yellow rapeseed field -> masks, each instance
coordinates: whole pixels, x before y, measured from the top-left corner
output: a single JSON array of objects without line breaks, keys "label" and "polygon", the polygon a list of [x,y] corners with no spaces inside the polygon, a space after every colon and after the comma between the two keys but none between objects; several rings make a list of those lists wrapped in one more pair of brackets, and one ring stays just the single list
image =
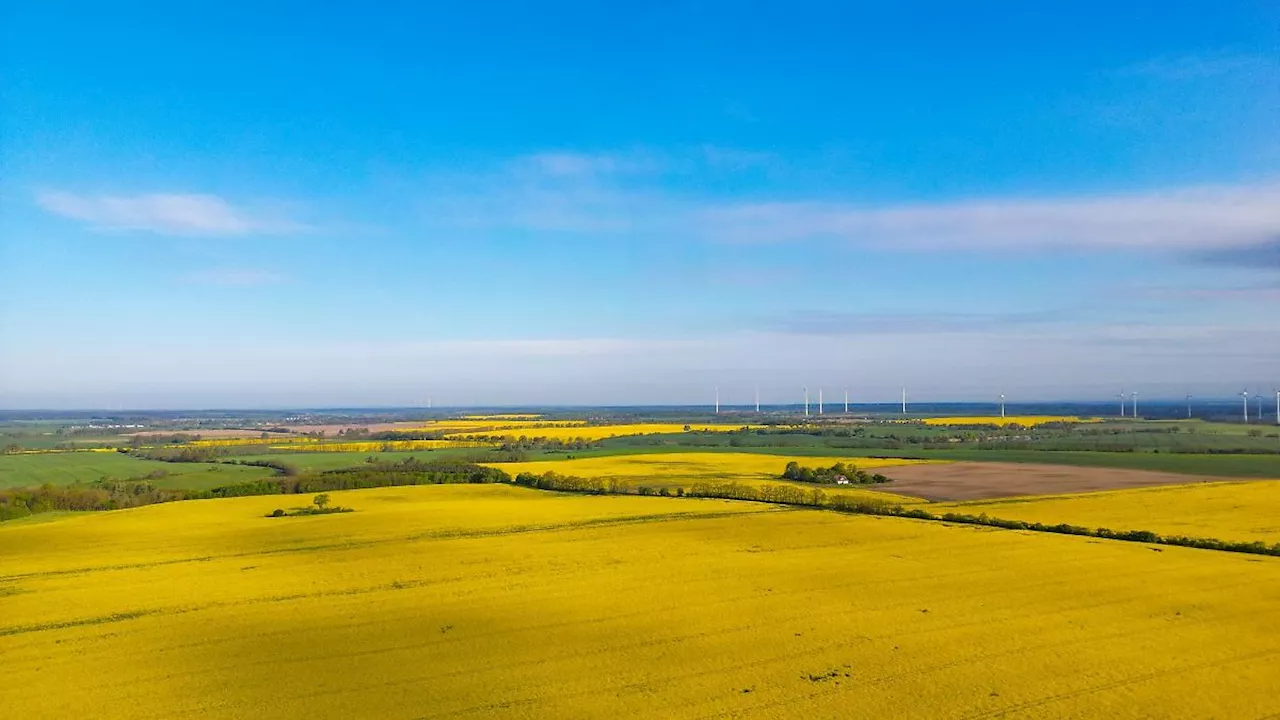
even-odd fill
[{"label": "yellow rapeseed field", "polygon": [[449,448],[477,448],[494,446],[495,443],[473,440],[446,440],[420,440],[328,442],[316,443],[271,445],[269,449],[305,452],[366,452],[373,453],[385,451],[407,451]]},{"label": "yellow rapeseed field", "polygon": [[[627,424],[561,427],[553,426],[534,426],[514,428],[501,428],[491,430],[449,433],[450,437],[499,437],[516,438],[523,436],[530,438],[546,438],[566,440],[585,439],[590,441],[614,437],[656,434],[681,433],[687,425],[671,423],[633,423]],[[690,424],[690,430],[704,432],[723,432],[741,430],[745,425],[701,424]]]},{"label": "yellow rapeseed field", "polygon": [[[565,420],[549,421],[521,419],[534,416],[503,416],[468,416],[462,419],[433,421],[419,425],[398,428],[398,432],[418,432],[500,434],[502,430],[509,430],[514,433],[526,434],[535,429],[549,428],[564,429],[586,425],[584,420]],[[233,447],[264,444],[285,445],[292,450],[306,450],[319,449],[305,446],[323,443],[327,445],[326,450],[333,451],[332,447],[339,443],[344,442],[340,436],[332,434],[326,439],[294,434],[288,435],[270,434],[266,437],[209,438],[193,441],[189,444],[198,447]],[[467,447],[475,445],[439,444],[453,441],[431,440],[394,442],[437,443],[434,445],[421,445],[402,449],[416,449],[420,447]],[[351,443],[378,444],[379,441],[352,441]]]},{"label": "yellow rapeseed field", "polygon": [[586,420],[553,420],[489,418],[491,419],[463,418],[432,421],[407,429],[419,431],[453,433],[489,431],[508,429],[514,430],[538,428],[563,428],[585,426]]},{"label": "yellow rapeseed field", "polygon": [[1280,480],[1209,482],[1109,491],[946,504],[935,512],[953,508],[957,511],[974,514],[985,513],[993,517],[1051,524],[1066,523],[1094,528],[1103,527],[1115,530],[1147,530],[1164,535],[1179,535],[1246,542],[1263,541],[1269,544],[1280,542]]},{"label": "yellow rapeseed field", "polygon": [[273,519],[261,515],[295,498],[259,497],[187,502],[0,526],[0,664],[5,670],[4,715],[12,718],[352,718],[487,717],[604,718],[1142,718],[1265,717],[1280,712],[1275,618],[1280,611],[1280,559],[1137,544],[709,500],[563,495],[498,485],[389,488],[333,493],[333,502],[356,509],[349,514]]},{"label": "yellow rapeseed field", "polygon": [[1009,416],[1002,418],[998,416],[955,416],[923,418],[922,422],[929,425],[975,425],[986,424],[1006,426],[1015,424],[1028,427],[1049,423],[1075,423],[1100,422],[1096,419],[1089,419],[1073,416],[1027,415],[1029,416]]},{"label": "yellow rapeseed field", "polygon": [[[770,483],[787,483],[779,478],[787,463],[794,460],[807,467],[830,467],[839,461],[873,473],[895,466],[918,464],[935,461],[890,458],[794,457],[752,453],[658,453],[619,455],[562,460],[491,464],[513,476],[523,472],[538,474],[552,471],[566,475],[591,478],[617,478],[624,486],[675,487],[689,488],[696,483],[736,482],[751,485]],[[923,502],[917,498],[891,494],[891,483],[883,486],[841,486],[789,483],[808,488],[818,487],[827,493],[858,494],[904,504]]]}]

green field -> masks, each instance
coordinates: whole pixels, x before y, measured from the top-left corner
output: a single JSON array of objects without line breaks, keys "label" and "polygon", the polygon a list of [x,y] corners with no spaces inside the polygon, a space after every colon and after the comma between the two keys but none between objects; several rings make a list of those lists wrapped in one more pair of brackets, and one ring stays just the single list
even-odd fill
[{"label": "green field", "polygon": [[49,450],[54,449],[61,445],[79,448],[98,447],[113,447],[127,445],[128,438],[117,435],[77,435],[71,436],[52,433],[17,433],[0,431],[0,449],[13,443],[27,450]]},{"label": "green field", "polygon": [[268,477],[274,474],[273,470],[266,468],[200,463],[170,463],[135,458],[121,453],[87,452],[41,454],[0,455],[0,488],[39,486],[44,484],[67,485],[79,482],[86,483],[105,477],[122,479],[142,477],[162,470],[166,475],[150,480],[155,486],[163,488],[201,490]]},{"label": "green field", "polygon": [[1240,423],[1213,422],[1195,419],[1187,420],[1158,420],[1120,421],[1112,420],[1105,423],[1105,427],[1114,427],[1129,430],[1147,430],[1176,427],[1189,434],[1213,434],[1239,436],[1247,436],[1253,433],[1267,434],[1280,432],[1280,426],[1275,425],[1273,417],[1269,417],[1267,422],[1252,422],[1248,425]]}]

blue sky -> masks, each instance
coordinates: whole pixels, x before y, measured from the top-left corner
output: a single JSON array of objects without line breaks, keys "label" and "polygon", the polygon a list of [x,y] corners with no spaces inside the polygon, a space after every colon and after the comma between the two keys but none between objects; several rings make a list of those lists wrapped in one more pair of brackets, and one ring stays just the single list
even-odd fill
[{"label": "blue sky", "polygon": [[885,402],[906,385],[923,400],[1104,398],[1133,389],[1151,397],[1268,390],[1280,381],[1280,8],[1263,2],[1082,2],[1051,9],[1032,3],[789,3],[749,8],[739,3],[414,3],[392,4],[232,3],[28,3],[3,10],[0,182],[0,407],[185,407],[364,405],[708,402],[715,384],[727,402],[748,402],[757,384],[766,402],[795,402],[803,385]]}]

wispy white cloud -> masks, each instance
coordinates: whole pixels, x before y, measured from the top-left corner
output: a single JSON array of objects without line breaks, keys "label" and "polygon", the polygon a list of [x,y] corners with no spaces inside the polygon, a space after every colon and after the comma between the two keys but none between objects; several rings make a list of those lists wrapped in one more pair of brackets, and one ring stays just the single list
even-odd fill
[{"label": "wispy white cloud", "polygon": [[236,287],[274,285],[289,282],[290,278],[283,274],[268,270],[253,268],[212,268],[186,274],[180,277],[181,281],[188,284],[218,286],[232,286]]},{"label": "wispy white cloud", "polygon": [[41,191],[36,194],[36,203],[49,212],[86,223],[97,229],[113,231],[142,231],[168,235],[193,236],[237,236],[253,234],[287,234],[305,230],[307,226],[287,219],[267,216],[234,205],[216,195],[163,193],[132,195],[87,195],[58,191]]},{"label": "wispy white cloud", "polygon": [[509,165],[510,169],[521,174],[541,175],[550,178],[578,178],[605,175],[652,173],[662,170],[666,162],[657,155],[642,152],[600,153],[557,152],[553,151],[532,154],[518,158]]},{"label": "wispy white cloud", "polygon": [[1252,246],[1280,236],[1280,184],[1269,185],[1196,188],[1110,196],[1039,199],[988,199],[943,203],[872,207],[833,203],[795,202],[724,205],[699,212],[699,221],[704,233],[714,238],[735,241],[792,241],[816,238],[843,240],[864,246],[918,250],[1121,249],[1166,251],[1201,250]]},{"label": "wispy white cloud", "polygon": [[725,242],[799,242],[811,240],[842,241],[858,247],[912,251],[1095,251],[1120,250],[1191,254],[1247,252],[1250,259],[1280,237],[1280,182],[1168,188],[1122,193],[1038,197],[990,197],[941,202],[887,204],[798,200],[750,202],[715,200],[669,189],[666,173],[683,173],[699,163],[706,171],[729,171],[772,161],[768,154],[708,147],[695,159],[658,161],[639,154],[624,162],[619,155],[538,154],[519,158],[490,172],[439,179],[423,210],[434,221],[468,228],[625,235]]},{"label": "wispy white cloud", "polygon": [[1062,322],[1063,313],[1025,312],[996,314],[988,313],[914,313],[838,312],[819,310],[789,312],[780,316],[764,318],[759,326],[766,331],[795,335],[838,336],[873,335],[893,336],[907,334],[937,334],[987,332],[1017,328],[1041,327]]}]

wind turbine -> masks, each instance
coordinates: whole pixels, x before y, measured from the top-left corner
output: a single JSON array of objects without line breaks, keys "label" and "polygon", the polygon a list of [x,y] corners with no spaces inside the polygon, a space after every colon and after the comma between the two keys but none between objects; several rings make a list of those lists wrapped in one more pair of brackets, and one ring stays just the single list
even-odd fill
[{"label": "wind turbine", "polygon": [[1240,393],[1243,399],[1243,412],[1244,422],[1247,424],[1249,421],[1248,406],[1248,398],[1249,394],[1247,391],[1243,391]]},{"label": "wind turbine", "polygon": [[1186,397],[1187,407],[1187,417],[1189,420],[1192,416],[1191,403],[1192,397],[1189,393]]},{"label": "wind turbine", "polygon": [[[849,411],[848,406],[848,389],[849,388],[845,387],[844,392],[844,413],[847,415]],[[1280,392],[1277,392],[1278,396],[1280,396]]]},{"label": "wind turbine", "polygon": [[907,395],[905,387],[902,388],[901,403],[901,411],[904,416],[907,412]]},{"label": "wind turbine", "polygon": [[1133,412],[1133,416],[1136,420],[1139,416],[1138,409],[1138,392],[1132,392]]},{"label": "wind turbine", "polygon": [[809,415],[809,393],[806,385],[804,388],[804,413],[807,418]]},{"label": "wind turbine", "polygon": [[715,386],[715,414],[719,415],[720,409],[720,402],[719,391],[718,386]]},{"label": "wind turbine", "polygon": [[760,412],[760,408],[759,389],[756,385],[755,392],[755,410],[757,414]]},{"label": "wind turbine", "polygon": [[1000,416],[1003,420],[1006,416],[1005,401],[1005,394],[1001,393],[999,397],[1000,401]]},{"label": "wind turbine", "polygon": [[819,406],[818,410],[818,414],[821,415],[823,414],[823,390],[821,387],[819,390],[819,395],[818,402]]},{"label": "wind turbine", "polygon": [[1125,417],[1125,394],[1122,392],[1117,395],[1119,401],[1120,417]]},{"label": "wind turbine", "polygon": [[1260,391],[1255,394],[1257,405],[1257,411],[1256,415],[1257,419],[1261,422],[1263,421],[1262,408],[1262,403],[1263,395],[1261,391]]},{"label": "wind turbine", "polygon": [[1276,398],[1276,424],[1280,427],[1280,389],[1275,390]]}]

